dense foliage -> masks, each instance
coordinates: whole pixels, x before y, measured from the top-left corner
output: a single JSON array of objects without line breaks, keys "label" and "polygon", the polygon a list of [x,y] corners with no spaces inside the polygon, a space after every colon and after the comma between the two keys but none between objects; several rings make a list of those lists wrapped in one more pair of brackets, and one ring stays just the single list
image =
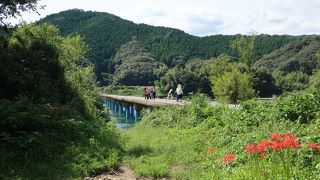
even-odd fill
[{"label": "dense foliage", "polygon": [[159,67],[159,63],[154,59],[153,55],[141,46],[138,41],[132,41],[123,45],[116,54],[114,60],[115,65],[115,69],[113,79],[113,84],[130,85],[151,85],[157,78],[154,73],[154,69],[156,69]]},{"label": "dense foliage", "polygon": [[304,89],[308,86],[309,76],[315,71],[320,68],[320,61],[318,57],[320,45],[319,38],[315,36],[314,37],[306,37],[299,41],[295,41],[291,42],[279,49],[265,56],[258,61],[254,66],[257,67],[263,67],[272,74],[279,88],[282,92],[300,90]]},{"label": "dense foliage", "polygon": [[234,69],[229,72],[225,72],[219,77],[214,79],[213,90],[215,96],[219,102],[229,103],[236,104],[241,101],[252,99],[255,95],[254,89],[252,87],[252,79],[251,75],[247,73],[243,73],[236,69]]},{"label": "dense foliage", "polygon": [[0,167],[0,179],[33,179],[37,178],[54,179],[78,178],[85,175],[92,174],[114,167],[119,160],[121,149],[118,143],[118,134],[114,127],[103,118],[100,104],[101,100],[96,89],[95,77],[92,66],[84,66],[83,62],[87,47],[79,35],[61,37],[56,27],[46,24],[39,26],[24,24],[9,37],[0,42],[0,75],[1,79],[0,94],[0,150],[1,154]]},{"label": "dense foliage", "polygon": [[[89,48],[88,57],[96,65],[96,73],[100,81],[102,81],[102,73],[113,73],[114,69],[114,64],[113,59],[120,46],[132,40],[137,40],[153,54],[154,54],[156,59],[170,67],[176,66],[179,61],[186,61],[195,57],[206,59],[219,56],[221,54],[226,54],[237,57],[240,55],[230,46],[231,41],[239,37],[246,39],[247,36],[233,35],[216,35],[204,37],[196,37],[179,30],[170,28],[149,26],[145,24],[136,24],[107,13],[93,12],[74,9],[72,10],[64,11],[57,14],[49,15],[38,23],[48,22],[56,25],[60,28],[62,35],[67,35],[77,33],[84,37],[84,41],[88,44]],[[254,43],[252,64],[264,55],[268,54],[275,50],[292,41],[301,39],[301,36],[293,37],[295,36],[263,35],[256,35]]]},{"label": "dense foliage", "polygon": [[162,177],[168,177],[176,179],[294,179],[318,179],[320,170],[319,160],[320,156],[320,140],[319,131],[320,115],[318,111],[320,107],[320,91],[315,89],[288,96],[274,102],[261,102],[253,101],[244,102],[238,109],[232,109],[222,106],[209,106],[204,95],[197,95],[191,99],[191,103],[185,106],[179,106],[162,109],[156,109],[144,116],[140,124],[127,132],[125,136],[127,156],[126,160],[137,174],[145,176]]}]

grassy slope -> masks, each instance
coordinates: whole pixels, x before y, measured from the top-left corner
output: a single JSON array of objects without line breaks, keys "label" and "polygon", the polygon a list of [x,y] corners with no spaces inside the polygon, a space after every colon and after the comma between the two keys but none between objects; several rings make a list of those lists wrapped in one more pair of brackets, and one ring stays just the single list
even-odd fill
[{"label": "grassy slope", "polygon": [[[291,103],[304,99],[305,101],[304,108],[313,109],[319,108],[319,99],[313,99],[313,101],[318,101],[318,104],[311,105],[302,94],[301,96],[280,101],[273,104],[261,104],[254,102],[245,103],[242,108],[233,110],[222,107],[212,107],[198,102],[186,107],[176,107],[168,109],[156,110],[145,116],[141,123],[134,128],[125,133],[124,140],[126,143],[125,148],[128,154],[125,161],[132,167],[137,175],[160,177],[171,177],[179,179],[241,179],[245,178],[276,179],[297,177],[302,179],[309,178],[319,178],[319,153],[314,152],[307,147],[306,143],[314,142],[319,143],[320,141],[319,128],[313,124],[319,124],[319,114],[315,117],[309,112],[312,122],[303,124],[298,122],[295,118],[289,119],[285,116],[293,113],[289,110],[294,108],[294,112],[299,112],[299,109],[295,109],[297,104]],[[279,156],[278,154],[269,152],[266,158],[260,159],[254,156],[250,156],[243,151],[246,144],[261,141],[268,138],[272,132],[287,133],[292,133],[298,136],[300,142],[303,146],[284,157],[290,160],[292,170],[292,174],[286,174],[281,158],[274,158]],[[236,154],[237,158],[235,162],[227,165],[223,163],[222,158],[226,153],[232,153]],[[213,153],[208,153],[208,148],[215,148]]]}]

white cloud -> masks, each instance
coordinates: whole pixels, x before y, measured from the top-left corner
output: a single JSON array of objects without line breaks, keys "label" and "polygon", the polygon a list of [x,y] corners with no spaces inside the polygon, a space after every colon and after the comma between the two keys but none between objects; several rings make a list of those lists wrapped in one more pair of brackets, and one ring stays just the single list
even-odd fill
[{"label": "white cloud", "polygon": [[[254,1],[250,0],[192,0],[120,0],[93,0],[89,1],[85,0],[44,0],[39,2],[47,6],[45,11],[40,11],[42,17],[49,14],[69,9],[76,8],[87,10],[99,11],[111,13],[126,19],[139,23],[177,28],[192,34],[202,36],[216,34],[246,34],[251,31],[254,30],[260,33],[273,34],[320,34],[320,15],[317,14],[320,7],[320,0],[258,0]],[[40,18],[34,13],[30,14],[26,14],[22,17],[28,21],[34,21]]]}]

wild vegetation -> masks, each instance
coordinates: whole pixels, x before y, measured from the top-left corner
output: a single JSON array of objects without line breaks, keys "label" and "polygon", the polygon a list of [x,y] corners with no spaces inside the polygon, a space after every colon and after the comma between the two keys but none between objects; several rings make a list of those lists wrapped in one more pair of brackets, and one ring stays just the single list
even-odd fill
[{"label": "wild vegetation", "polygon": [[0,47],[0,75],[1,79],[0,94],[0,150],[1,154],[0,163],[0,179],[34,179],[40,177],[46,179],[60,179],[77,178],[101,172],[113,167],[118,163],[122,151],[118,140],[119,135],[114,126],[107,122],[100,105],[101,99],[96,88],[95,78],[92,66],[83,66],[82,62],[87,48],[81,37],[77,35],[66,37],[61,37],[57,28],[52,25],[46,24],[39,26],[23,24],[8,37],[3,37]]},{"label": "wild vegetation", "polygon": [[302,93],[293,94],[287,97],[280,98],[277,102],[260,102],[253,100],[242,103],[239,109],[230,109],[223,106],[210,106],[205,96],[196,94],[191,100],[191,104],[155,110],[144,116],[140,124],[124,133],[126,155],[125,162],[131,166],[136,174],[140,176],[169,177],[176,179],[241,179],[245,178],[254,179],[318,179],[320,170],[319,157],[320,159],[319,132],[320,115],[318,110],[320,106],[320,90],[309,90]]}]

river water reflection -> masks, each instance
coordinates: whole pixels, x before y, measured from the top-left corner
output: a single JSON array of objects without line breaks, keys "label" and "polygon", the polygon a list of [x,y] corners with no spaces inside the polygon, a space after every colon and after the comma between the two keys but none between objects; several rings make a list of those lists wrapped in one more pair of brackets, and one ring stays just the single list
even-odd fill
[{"label": "river water reflection", "polygon": [[116,121],[117,128],[120,129],[124,129],[124,130],[130,127],[131,127],[141,119],[141,115],[140,110],[141,112],[142,107],[135,104],[107,99],[105,99],[104,102],[104,106],[106,106],[110,108],[110,109],[108,112],[111,118]]}]

